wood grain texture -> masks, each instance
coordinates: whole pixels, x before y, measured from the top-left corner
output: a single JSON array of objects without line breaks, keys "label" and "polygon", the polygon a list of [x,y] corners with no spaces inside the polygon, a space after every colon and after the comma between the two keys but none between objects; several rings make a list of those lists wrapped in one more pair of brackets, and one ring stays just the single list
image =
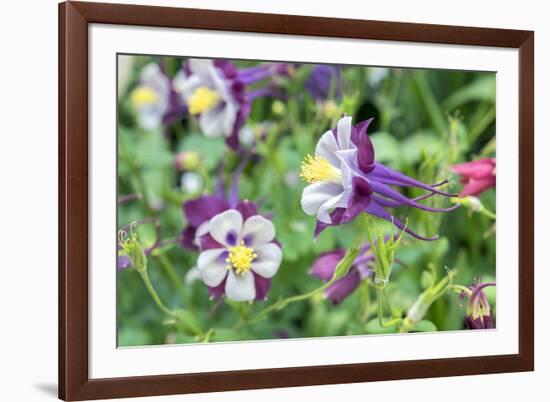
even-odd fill
[{"label": "wood grain texture", "polygon": [[[96,3],[67,2],[59,5],[59,398],[66,400],[76,400],[157,395],[313,385],[524,371],[534,370],[534,132],[534,33],[527,31],[341,19],[128,5]],[[88,27],[89,23],[97,23],[301,35],[355,39],[389,40],[518,48],[519,52],[519,197],[519,326],[519,354],[510,355],[288,368],[102,379],[90,380],[88,374],[88,106]]]}]

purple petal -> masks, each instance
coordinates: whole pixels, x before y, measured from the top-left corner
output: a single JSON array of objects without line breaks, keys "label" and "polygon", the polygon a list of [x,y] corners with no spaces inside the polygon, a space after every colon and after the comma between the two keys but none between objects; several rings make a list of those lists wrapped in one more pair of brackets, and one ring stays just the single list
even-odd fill
[{"label": "purple petal", "polygon": [[438,239],[437,235],[429,238],[419,235],[407,227],[405,228],[404,224],[398,219],[389,213],[387,211],[374,201],[372,201],[366,209],[365,212],[386,220],[390,222],[400,229],[403,230],[414,237],[423,240],[430,241]]},{"label": "purple petal", "polygon": [[248,68],[242,69],[238,72],[238,80],[248,85],[266,78],[270,76],[268,65],[264,64]]},{"label": "purple petal", "polygon": [[434,185],[429,185],[421,182],[383,165],[375,161],[375,168],[368,176],[369,179],[375,179],[375,180],[385,184],[402,186],[407,187],[417,187],[449,197],[456,196],[456,194],[447,193],[436,189]]},{"label": "purple petal", "polygon": [[217,248],[223,248],[224,246],[218,242],[217,242],[209,233],[204,235],[199,238],[200,248],[200,249],[204,251],[205,250]]},{"label": "purple petal", "polygon": [[241,103],[236,118],[231,135],[226,139],[226,143],[229,147],[235,151],[239,149],[239,132],[242,127],[245,123],[251,110],[251,106],[250,102],[246,101]]},{"label": "purple petal", "polygon": [[406,197],[397,191],[390,187],[382,183],[375,180],[370,180],[369,183],[371,185],[374,192],[390,199],[399,203],[403,205],[414,207],[423,210],[433,212],[448,212],[456,209],[460,207],[460,205],[456,204],[451,207],[447,208],[434,208],[423,205],[418,203],[413,200]]},{"label": "purple petal", "polygon": [[327,281],[331,279],[338,264],[345,254],[345,250],[340,249],[328,252],[327,252],[320,255],[314,262],[309,271],[311,275],[324,281]]},{"label": "purple petal", "polygon": [[472,330],[481,329],[493,329],[494,327],[493,317],[492,314],[489,314],[484,316],[480,316],[475,319],[471,316],[466,316],[464,319],[465,324],[467,329],[474,329]]},{"label": "purple petal", "polygon": [[238,71],[234,64],[231,61],[223,59],[217,59],[213,61],[214,66],[218,68],[224,75],[227,79],[231,79],[235,77],[237,75]]},{"label": "purple petal", "polygon": [[223,182],[224,181],[223,176],[224,165],[223,161],[224,160],[220,161],[216,169],[216,174],[215,193],[215,197],[219,199],[224,199],[225,197],[225,190]]},{"label": "purple petal", "polygon": [[[399,202],[383,198],[374,194],[373,193],[372,197],[377,203],[384,207],[396,208],[402,206],[403,204]],[[410,199],[415,202],[426,199],[438,194],[431,192],[433,193],[427,193],[421,196]]]},{"label": "purple petal", "polygon": [[305,84],[306,89],[315,100],[326,100],[331,94],[331,90],[334,90],[334,97],[338,99],[341,98],[342,88],[342,81],[339,67],[330,65],[316,65],[312,70],[308,79]]},{"label": "purple petal", "polygon": [[234,231],[229,231],[226,235],[226,243],[230,246],[235,246],[237,242],[237,233]]},{"label": "purple petal", "polygon": [[259,275],[252,271],[252,272],[254,276],[256,293],[255,300],[260,301],[262,301],[267,299],[267,295],[271,286],[271,279],[267,278],[265,278]]},{"label": "purple petal", "polygon": [[374,271],[368,266],[368,262],[374,261],[374,256],[370,256],[363,258],[361,258],[361,262],[360,263],[358,258],[354,264],[355,269],[357,270],[360,276],[361,280],[363,280],[374,275]]},{"label": "purple petal", "polygon": [[235,208],[236,210],[240,212],[243,218],[243,222],[247,220],[250,216],[258,215],[258,209],[255,203],[252,202],[248,200],[245,200],[238,202]]},{"label": "purple petal", "polygon": [[361,279],[359,273],[353,268],[348,274],[331,285],[324,291],[325,296],[331,300],[335,304],[339,303],[348,296],[356,289],[359,284]]},{"label": "purple petal", "polygon": [[128,268],[132,265],[130,256],[124,255],[119,255],[117,259],[117,271],[123,271]]},{"label": "purple petal", "polygon": [[208,292],[211,299],[217,299],[221,297],[225,294],[225,290],[226,280],[228,279],[224,279],[218,286],[214,287],[208,287]]},{"label": "purple petal", "polygon": [[196,233],[196,228],[192,227],[193,226],[188,226],[181,232],[180,239],[180,243],[183,247],[188,249],[194,251],[198,250],[198,247],[196,246],[194,242]]},{"label": "purple petal", "polygon": [[229,204],[231,208],[235,208],[238,202],[239,197],[238,193],[240,176],[242,172],[248,163],[250,158],[249,153],[243,156],[241,161],[234,172],[232,179],[229,197]]},{"label": "purple petal", "polygon": [[229,209],[229,204],[224,200],[212,195],[207,195],[192,200],[186,201],[183,205],[183,210],[188,222],[191,226],[197,227],[204,222],[210,219],[216,215],[228,209]]},{"label": "purple petal", "polygon": [[350,221],[363,211],[368,206],[371,201],[371,195],[373,191],[368,181],[361,177],[357,176],[352,178],[352,191],[351,195],[349,199],[347,208],[344,213],[340,222],[345,223]]},{"label": "purple petal", "polygon": [[372,118],[358,124],[352,128],[351,141],[356,145],[358,150],[357,157],[358,166],[361,171],[366,174],[370,173],[375,167],[374,162],[375,154],[373,145],[367,133],[368,126],[369,126],[373,119]]}]

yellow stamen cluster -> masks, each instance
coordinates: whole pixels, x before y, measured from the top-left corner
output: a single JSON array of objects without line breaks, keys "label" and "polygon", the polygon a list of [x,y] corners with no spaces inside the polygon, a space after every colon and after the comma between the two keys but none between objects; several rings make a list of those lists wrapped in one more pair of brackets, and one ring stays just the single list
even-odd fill
[{"label": "yellow stamen cluster", "polygon": [[192,115],[200,114],[209,110],[214,107],[218,103],[219,99],[218,93],[205,86],[197,88],[193,94],[188,101],[188,105],[189,111]]},{"label": "yellow stamen cluster", "polygon": [[229,270],[233,268],[237,274],[243,275],[250,270],[252,261],[259,256],[251,248],[246,246],[242,240],[239,245],[232,247],[228,248],[229,254],[225,261],[229,264],[225,267]]},{"label": "yellow stamen cluster", "polygon": [[341,182],[341,171],[329,163],[328,160],[320,156],[315,156],[307,155],[301,165],[301,172],[300,176],[309,183],[314,183],[324,181]]},{"label": "yellow stamen cluster", "polygon": [[153,89],[144,86],[140,86],[133,90],[130,96],[130,100],[135,107],[150,105],[154,103],[158,100],[158,95]]}]

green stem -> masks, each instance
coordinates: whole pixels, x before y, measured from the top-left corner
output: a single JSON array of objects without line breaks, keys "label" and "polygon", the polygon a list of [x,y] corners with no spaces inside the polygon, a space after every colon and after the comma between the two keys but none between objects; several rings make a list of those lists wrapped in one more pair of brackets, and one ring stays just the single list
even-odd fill
[{"label": "green stem", "polygon": [[435,130],[439,133],[441,137],[445,137],[447,130],[447,125],[446,120],[437,100],[423,71],[418,71],[413,74],[414,82],[420,99],[424,107],[429,119]]},{"label": "green stem", "polygon": [[139,270],[140,275],[148,291],[159,308],[163,312],[172,317],[178,319],[182,319],[179,316],[165,306],[159,296],[154,287],[146,270]]},{"label": "green stem", "polygon": [[169,316],[180,322],[193,331],[198,337],[203,335],[200,330],[192,330],[193,326],[189,323],[180,315],[166,307],[160,298],[153,285],[148,274],[147,270],[138,270],[139,273],[148,291],[160,310]]},{"label": "green stem", "polygon": [[490,218],[494,220],[496,220],[496,214],[491,211],[485,207],[483,205],[480,210],[477,212],[479,212]]},{"label": "green stem", "polygon": [[361,309],[360,316],[361,320],[366,321],[368,321],[369,314],[370,300],[369,284],[366,281],[362,281],[359,288],[361,303]]},{"label": "green stem", "polygon": [[157,256],[161,265],[164,269],[170,280],[171,280],[178,290],[182,290],[183,286],[179,277],[176,272],[174,267],[170,260],[166,254],[161,252]]},{"label": "green stem", "polygon": [[492,106],[484,116],[476,122],[476,124],[469,130],[468,140],[471,145],[485,130],[494,120],[496,116],[496,107]]},{"label": "green stem", "polygon": [[[382,298],[386,290],[384,289],[377,288],[377,304],[378,318],[379,324],[381,328],[386,328],[400,325],[403,320],[399,317],[394,318],[388,322],[384,322],[383,317],[383,313]],[[391,310],[392,308],[389,303],[389,299],[386,298],[386,299]],[[393,316],[393,311],[392,314]]]},{"label": "green stem", "polygon": [[333,284],[336,280],[336,278],[332,278],[331,280],[327,281],[324,285],[309,292],[301,295],[292,296],[278,301],[264,309],[259,312],[250,319],[249,323],[255,323],[259,321],[265,317],[265,316],[273,311],[279,310],[285,307],[289,304],[300,301],[309,299],[310,298],[321,292]]}]

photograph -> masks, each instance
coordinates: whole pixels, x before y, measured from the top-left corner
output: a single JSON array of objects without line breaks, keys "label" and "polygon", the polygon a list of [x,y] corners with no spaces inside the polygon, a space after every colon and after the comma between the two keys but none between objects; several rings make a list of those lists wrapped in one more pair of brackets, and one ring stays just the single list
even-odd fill
[{"label": "photograph", "polygon": [[209,58],[117,53],[116,114],[117,118],[116,205],[117,232],[112,234],[118,257],[110,268],[116,278],[117,347],[357,336],[381,336],[444,331],[494,330],[498,327],[496,252],[496,72],[474,71]]}]

